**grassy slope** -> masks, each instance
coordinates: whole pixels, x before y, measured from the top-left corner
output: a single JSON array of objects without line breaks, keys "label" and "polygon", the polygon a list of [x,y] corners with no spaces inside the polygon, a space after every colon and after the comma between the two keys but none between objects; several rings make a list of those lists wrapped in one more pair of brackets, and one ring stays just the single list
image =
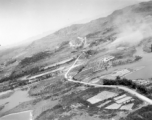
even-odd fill
[{"label": "grassy slope", "polygon": [[124,120],[151,120],[152,118],[151,119],[152,111],[152,106],[150,105],[145,107],[144,107],[128,115]]},{"label": "grassy slope", "polygon": [[[100,18],[96,20],[94,20],[88,23],[84,24],[77,24],[61,29],[56,32],[45,37],[39,39],[33,42],[33,43],[26,47],[24,47],[24,51],[22,51],[18,49],[19,53],[16,53],[16,55],[19,54],[24,53],[20,56],[24,57],[29,56],[38,52],[48,50],[48,49],[51,50],[53,49],[62,42],[65,41],[69,41],[79,36],[87,36],[88,40],[91,41],[97,39],[108,39],[113,40],[116,36],[116,34],[120,32],[120,31],[119,27],[125,25],[131,25],[135,26],[135,27],[139,25],[140,21],[137,20],[142,19],[148,19],[144,17],[152,14],[151,10],[152,12],[151,5],[152,7],[152,2],[148,2],[150,3],[143,3],[138,5],[134,5],[114,12],[110,15],[104,18]],[[14,51],[11,53],[14,54]]]}]

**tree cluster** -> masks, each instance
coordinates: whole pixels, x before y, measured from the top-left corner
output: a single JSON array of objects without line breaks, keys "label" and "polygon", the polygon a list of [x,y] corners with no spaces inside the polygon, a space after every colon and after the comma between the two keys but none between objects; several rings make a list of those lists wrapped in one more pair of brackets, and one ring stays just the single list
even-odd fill
[{"label": "tree cluster", "polygon": [[24,66],[28,65],[32,63],[34,63],[43,59],[49,56],[50,54],[51,53],[44,51],[46,52],[40,52],[36,54],[31,57],[27,57],[22,60],[21,59],[20,65]]},{"label": "tree cluster", "polygon": [[103,80],[103,84],[106,85],[121,85],[129,87],[129,88],[136,89],[143,94],[147,95],[149,91],[148,90],[146,87],[147,86],[137,84],[131,80],[125,79],[127,78],[122,78],[122,79],[118,76],[115,80],[105,79]]}]

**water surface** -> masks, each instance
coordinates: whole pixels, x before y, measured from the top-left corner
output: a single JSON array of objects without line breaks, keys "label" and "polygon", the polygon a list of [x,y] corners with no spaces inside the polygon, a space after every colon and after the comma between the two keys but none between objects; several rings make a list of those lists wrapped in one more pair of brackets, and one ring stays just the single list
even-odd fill
[{"label": "water surface", "polygon": [[28,96],[28,92],[27,94],[28,91],[24,91],[18,90],[13,93],[15,94],[13,94],[9,97],[4,99],[0,99],[0,105],[5,105],[3,104],[7,103],[4,108],[4,110],[3,108],[0,112],[0,115],[5,112],[15,107],[21,103],[32,99],[33,98],[29,98]]},{"label": "water surface", "polygon": [[32,112],[30,111],[24,111],[26,112],[16,113],[12,114],[4,116],[5,117],[0,118],[0,120],[32,120]]},{"label": "water surface", "polygon": [[134,54],[137,55],[142,56],[142,59],[136,62],[129,64],[119,66],[108,69],[108,71],[104,71],[103,74],[106,74],[107,72],[110,73],[115,70],[118,69],[130,68],[135,69],[141,67],[139,66],[144,66],[144,68],[140,70],[134,72],[125,76],[126,78],[131,79],[138,79],[142,78],[145,79],[152,78],[152,53],[148,53],[144,52],[143,51],[141,47],[139,48],[137,48],[137,52]]}]

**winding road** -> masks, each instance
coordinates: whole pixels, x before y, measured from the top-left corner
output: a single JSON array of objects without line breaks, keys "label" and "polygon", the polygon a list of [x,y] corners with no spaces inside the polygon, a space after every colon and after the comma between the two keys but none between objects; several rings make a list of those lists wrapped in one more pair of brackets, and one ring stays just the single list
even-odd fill
[{"label": "winding road", "polygon": [[[123,90],[133,95],[134,96],[138,97],[139,99],[143,101],[148,103],[148,104],[152,105],[152,100],[141,94],[136,91],[133,90],[124,86],[110,85],[101,85],[90,83],[80,81],[76,81],[71,77],[73,76],[68,76],[68,74],[71,70],[77,66],[76,63],[79,59],[81,55],[75,60],[75,61],[72,65],[64,75],[64,76],[67,80],[71,82],[78,83],[91,86],[98,87],[111,88],[115,88]],[[29,112],[27,111],[23,111],[25,112],[14,113],[1,117],[0,119],[5,118],[8,116],[14,115],[26,112]],[[30,114],[31,120],[32,120],[32,112],[30,112]]]},{"label": "winding road", "polygon": [[65,74],[64,76],[67,80],[71,82],[78,83],[82,84],[87,85],[98,87],[111,88],[116,88],[121,89],[133,95],[134,96],[138,97],[139,99],[152,105],[152,100],[141,94],[136,91],[133,90],[124,86],[110,85],[101,85],[89,83],[84,82],[80,81],[76,81],[71,77],[73,76],[68,76],[68,73],[74,68],[76,63],[79,59],[81,55],[78,56],[78,57],[72,65]]}]

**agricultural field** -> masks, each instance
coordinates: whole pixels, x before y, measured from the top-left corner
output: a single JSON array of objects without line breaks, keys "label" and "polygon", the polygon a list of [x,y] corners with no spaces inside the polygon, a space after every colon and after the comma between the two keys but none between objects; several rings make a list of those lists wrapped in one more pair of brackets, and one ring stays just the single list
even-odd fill
[{"label": "agricultural field", "polygon": [[[42,112],[40,116],[38,116],[36,120],[47,119],[45,120],[54,119],[68,119],[73,120],[80,119],[80,120],[89,118],[90,119],[97,120],[102,118],[107,119],[109,119],[113,117],[118,117],[117,114],[119,113],[123,113],[126,115],[125,116],[136,109],[137,109],[144,104],[143,102],[136,98],[130,95],[125,93],[124,91],[111,89],[101,88],[92,88],[92,87],[80,89],[81,87],[76,88],[81,90],[77,91],[74,91],[70,93],[63,96],[61,100],[58,104],[59,105],[55,106],[51,109],[45,110],[47,111]],[[123,116],[119,116],[120,118],[124,116],[123,114]]]}]

